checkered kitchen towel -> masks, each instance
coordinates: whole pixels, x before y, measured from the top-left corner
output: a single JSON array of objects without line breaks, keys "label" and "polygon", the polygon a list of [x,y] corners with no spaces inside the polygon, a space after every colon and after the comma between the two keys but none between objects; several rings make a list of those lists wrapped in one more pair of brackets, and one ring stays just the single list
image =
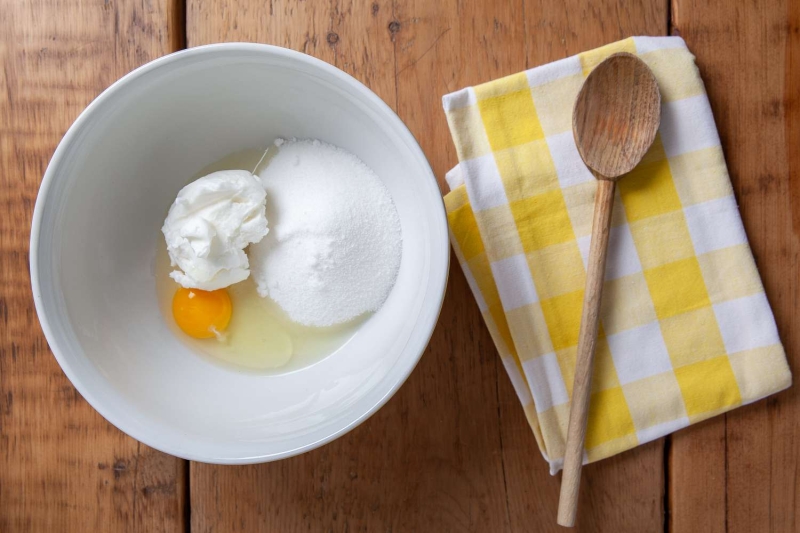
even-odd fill
[{"label": "checkered kitchen towel", "polygon": [[611,235],[586,444],[588,462],[601,459],[789,387],[791,375],[738,212],[709,103],[693,57],[681,38],[636,37],[443,97],[443,102],[460,163],[448,176],[452,191],[445,198],[454,249],[552,473],[562,467],[582,303],[596,182],[580,160],[571,131],[572,105],[585,77],[604,57],[622,50],[640,56],[655,73],[663,97],[662,123],[654,145],[640,165],[618,183]]}]

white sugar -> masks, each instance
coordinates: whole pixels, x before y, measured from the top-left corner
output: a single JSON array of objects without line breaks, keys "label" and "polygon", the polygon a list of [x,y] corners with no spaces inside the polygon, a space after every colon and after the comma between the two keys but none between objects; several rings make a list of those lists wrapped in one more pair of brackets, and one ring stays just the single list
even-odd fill
[{"label": "white sugar", "polygon": [[314,140],[280,140],[278,152],[260,176],[268,195],[267,212],[272,230],[261,242],[250,246],[250,268],[261,296],[270,297],[296,322],[312,326],[328,326],[345,322],[381,307],[394,285],[400,265],[402,244],[399,217],[388,190],[371,169],[353,154],[326,143]]}]

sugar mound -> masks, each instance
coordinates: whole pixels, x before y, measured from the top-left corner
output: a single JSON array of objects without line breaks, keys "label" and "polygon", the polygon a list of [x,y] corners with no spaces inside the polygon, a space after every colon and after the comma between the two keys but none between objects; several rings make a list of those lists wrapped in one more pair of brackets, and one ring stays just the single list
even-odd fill
[{"label": "sugar mound", "polygon": [[345,322],[380,308],[394,285],[401,261],[402,241],[399,217],[388,190],[371,169],[353,154],[329,144],[314,140],[280,140],[275,143],[279,150],[260,177],[270,199],[266,213],[273,229],[264,239],[250,247],[250,267],[260,295],[271,298],[296,322],[311,326],[328,326]]}]

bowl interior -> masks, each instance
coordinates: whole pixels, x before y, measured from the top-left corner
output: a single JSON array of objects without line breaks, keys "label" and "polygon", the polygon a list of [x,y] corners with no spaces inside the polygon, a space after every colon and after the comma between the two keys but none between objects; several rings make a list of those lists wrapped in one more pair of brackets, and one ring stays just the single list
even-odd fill
[{"label": "bowl interior", "polygon": [[[448,256],[446,227],[438,188],[422,152],[398,118],[371,92],[338,70],[301,54],[262,45],[219,45],[194,49],[158,60],[124,78],[96,100],[78,120],[62,142],[52,160],[37,201],[32,241],[32,271],[37,308],[51,346],[68,376],[90,403],[115,425],[151,446],[186,458],[216,462],[253,462],[279,458],[312,448],[348,430],[377,409],[404,381],[427,343],[438,314],[446,280]],[[388,187],[400,215],[404,252],[398,280],[385,306],[368,320],[344,348],[314,365],[283,375],[258,375],[227,370],[198,356],[172,334],[160,315],[155,286],[155,254],[164,217],[178,190],[199,170],[235,150],[264,147],[277,136],[317,138],[349,150],[368,164]]]}]

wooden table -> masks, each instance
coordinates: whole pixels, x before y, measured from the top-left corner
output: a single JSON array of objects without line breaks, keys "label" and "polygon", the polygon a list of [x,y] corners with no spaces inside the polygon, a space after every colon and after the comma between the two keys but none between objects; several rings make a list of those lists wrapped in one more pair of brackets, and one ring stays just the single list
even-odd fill
[{"label": "wooden table", "polygon": [[[360,79],[394,108],[416,136],[439,178],[457,161],[439,100],[447,92],[555,60],[631,35],[681,35],[695,54],[710,96],[743,218],[792,367],[800,365],[798,257],[800,246],[800,1],[602,0],[395,1],[182,0],[3,0],[0,4],[0,466],[0,532],[163,531],[167,532],[426,531],[529,532],[554,531],[559,479],[550,476],[459,268],[453,268],[443,312],[430,346],[405,386],[383,409],[347,436],[308,454],[271,464],[235,468],[191,463],[157,452],[121,433],[99,416],[73,389],[47,348],[32,306],[28,272],[29,225],[40,178],[59,139],[86,104],[117,78],[147,61],[182,48],[223,41],[256,41],[294,48],[324,59]],[[796,388],[585,469],[579,526],[582,531],[643,532],[658,531],[800,532],[800,397]]]}]

